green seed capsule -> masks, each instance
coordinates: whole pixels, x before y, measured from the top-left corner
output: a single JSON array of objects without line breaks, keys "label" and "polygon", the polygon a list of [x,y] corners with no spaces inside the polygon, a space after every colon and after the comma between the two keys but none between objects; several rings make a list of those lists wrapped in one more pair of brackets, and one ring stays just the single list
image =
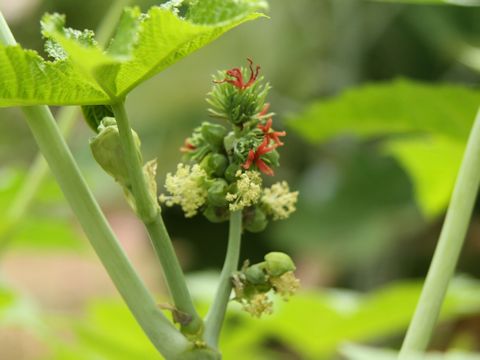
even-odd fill
[{"label": "green seed capsule", "polygon": [[222,154],[221,154],[216,153],[212,154],[208,161],[208,166],[214,176],[219,177],[223,176],[224,173],[228,165],[228,160],[226,156]]},{"label": "green seed capsule", "polygon": [[244,272],[245,275],[248,282],[254,285],[266,284],[268,282],[268,278],[266,273],[265,272],[265,262],[262,262],[248,267]]},{"label": "green seed capsule", "polygon": [[253,233],[261,232],[265,229],[268,224],[267,216],[261,208],[255,207],[252,212],[249,208],[247,215],[244,220],[244,225],[245,229]]},{"label": "green seed capsule", "polygon": [[231,183],[236,182],[237,179],[236,174],[241,168],[239,164],[231,163],[226,169],[224,175],[226,180]]},{"label": "green seed capsule", "polygon": [[222,148],[224,138],[227,134],[227,130],[224,126],[207,122],[203,122],[201,126],[201,133],[206,142],[215,150],[218,150]]},{"label": "green seed capsule", "polygon": [[287,254],[280,252],[271,252],[264,256],[266,263],[266,269],[269,275],[273,277],[278,277],[290,271],[294,271],[296,268],[294,263],[291,258]]},{"label": "green seed capsule", "polygon": [[207,208],[203,211],[203,215],[210,221],[214,223],[219,223],[227,221],[230,217],[230,213],[228,209],[228,207],[217,207],[210,205],[206,207]]},{"label": "green seed capsule", "polygon": [[228,183],[223,179],[215,179],[211,185],[208,190],[208,204],[218,207],[221,207],[227,205],[226,195],[228,190]]}]

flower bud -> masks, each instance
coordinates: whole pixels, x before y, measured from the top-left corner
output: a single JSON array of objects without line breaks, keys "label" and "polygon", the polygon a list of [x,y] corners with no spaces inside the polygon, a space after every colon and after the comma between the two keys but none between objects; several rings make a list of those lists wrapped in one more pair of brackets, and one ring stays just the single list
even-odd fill
[{"label": "flower bud", "polygon": [[265,229],[268,224],[267,216],[260,208],[256,207],[255,208],[249,209],[245,215],[244,220],[244,228],[249,231],[253,233],[261,232]]},{"label": "flower bud", "polygon": [[[105,117],[102,121],[98,128],[99,132],[97,135],[90,140],[90,145],[93,156],[99,165],[110,175],[125,188],[129,189],[131,185],[127,167],[123,157],[123,151],[117,126],[114,118]],[[132,133],[135,142],[137,154],[141,160],[140,141],[137,134],[132,129]]]},{"label": "flower bud", "polygon": [[244,272],[246,278],[248,282],[254,285],[259,285],[268,283],[268,278],[266,273],[265,272],[265,262],[255,264],[246,268]]},{"label": "flower bud", "polygon": [[235,133],[233,132],[229,132],[224,138],[224,147],[227,152],[227,153],[231,153],[233,150],[235,144],[236,138]]},{"label": "flower bud", "polygon": [[278,277],[288,272],[296,270],[294,263],[291,258],[287,254],[280,252],[271,252],[264,256],[266,263],[266,269],[269,275],[273,277]]},{"label": "flower bud", "polygon": [[223,179],[213,179],[213,184],[209,187],[208,192],[208,203],[215,206],[219,207],[227,205],[226,195],[228,190],[228,183]]},{"label": "flower bud", "polygon": [[214,223],[220,223],[229,220],[230,214],[228,207],[217,207],[212,205],[208,205],[203,212],[203,215],[210,221]]},{"label": "flower bud", "polygon": [[203,122],[201,126],[201,133],[206,142],[210,145],[212,149],[217,150],[221,149],[223,144],[223,140],[227,133],[227,131],[224,126],[207,122]]}]

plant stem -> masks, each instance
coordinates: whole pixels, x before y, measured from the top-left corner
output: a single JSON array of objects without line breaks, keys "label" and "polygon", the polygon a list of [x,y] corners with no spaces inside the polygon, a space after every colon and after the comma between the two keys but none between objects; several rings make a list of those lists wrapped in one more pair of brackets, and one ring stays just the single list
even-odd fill
[{"label": "plant stem", "polygon": [[449,282],[453,274],[463,245],[480,184],[480,109],[476,117],[468,142],[441,233],[425,283],[411,323],[408,330],[400,352],[400,359],[407,357],[413,352],[425,351],[427,347],[442,306]]},{"label": "plant stem", "polygon": [[185,278],[164,223],[158,206],[157,199],[152,199],[142,167],[141,160],[138,154],[123,101],[112,106],[117,123],[124,157],[128,170],[132,185],[132,189],[136,202],[137,213],[146,226],[152,243],[161,264],[168,288],[173,299],[176,310],[189,315],[192,320],[187,324],[182,324],[182,330],[191,334],[197,334],[203,328],[203,323],[196,311],[186,284]]},{"label": "plant stem", "polygon": [[207,315],[205,323],[205,333],[204,338],[207,344],[213,348],[218,348],[218,342],[232,288],[232,274],[238,269],[238,265],[240,254],[242,226],[242,211],[236,211],[231,214],[230,220],[228,246],[224,265],[220,276],[220,280],[213,304]]},{"label": "plant stem", "polygon": [[124,105],[124,100],[112,105],[112,109],[114,113],[118,128],[124,157],[128,172],[132,185],[132,192],[134,196],[136,204],[136,210],[140,218],[145,224],[149,224],[155,222],[159,209],[156,199],[152,198],[142,167],[142,160],[138,153]]},{"label": "plant stem", "polygon": [[[14,236],[17,229],[25,213],[27,213],[34,200],[36,194],[49,172],[47,163],[41,154],[37,154],[20,188],[6,213],[3,221],[6,225],[0,229],[0,256],[1,256]],[[124,7],[129,4],[132,0],[117,0],[112,5],[100,24],[97,31],[97,40],[101,46],[105,46],[112,35],[120,17]],[[60,130],[64,138],[68,138],[70,134],[76,119],[80,113],[78,107],[63,107],[58,114],[58,122]]]},{"label": "plant stem", "polygon": [[[54,118],[47,106],[22,107],[29,126],[40,149],[49,165],[52,172],[93,247],[112,280],[136,319],[158,351],[168,358],[175,358],[190,347],[188,340],[170,323],[157,306],[154,300],[133,268],[114,235],[98,205],[94,199],[81,174],[66,143],[62,137]],[[0,11],[0,41],[6,45],[16,45],[15,40]]]},{"label": "plant stem", "polygon": [[71,206],[91,243],[114,283],[137,320],[159,351],[166,356],[173,356],[180,348],[184,351],[188,346],[188,342],[175,328],[162,313],[138,276],[118,243],[81,175],[67,146],[62,137],[48,108],[44,106],[24,107],[23,109],[29,126],[37,142],[64,194]]},{"label": "plant stem", "polygon": [[203,328],[203,323],[194,306],[186,284],[184,275],[177,258],[176,254],[160,213],[159,213],[154,222],[146,225],[152,244],[160,261],[169,291],[171,295],[176,308],[190,317],[182,326],[182,331],[191,334],[198,334]]}]

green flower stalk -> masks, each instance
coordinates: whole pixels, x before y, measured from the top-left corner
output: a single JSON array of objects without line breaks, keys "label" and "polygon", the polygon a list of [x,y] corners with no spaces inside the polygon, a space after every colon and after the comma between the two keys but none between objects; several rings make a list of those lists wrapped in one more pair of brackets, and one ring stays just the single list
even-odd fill
[{"label": "green flower stalk", "polygon": [[233,287],[235,291],[235,300],[241,303],[244,310],[257,317],[273,312],[271,293],[276,293],[286,299],[298,289],[299,283],[293,274],[295,267],[289,256],[281,253],[269,253],[263,263],[245,267],[238,273],[238,268],[242,231],[259,232],[266,228],[270,220],[286,219],[294,211],[299,192],[292,192],[285,181],[277,183],[268,188],[263,187],[262,175],[273,176],[275,168],[279,166],[278,148],[284,145],[281,139],[287,132],[273,130],[273,113],[269,112],[269,104],[264,101],[270,88],[259,75],[260,68],[249,59],[249,68],[236,68],[219,73],[214,78],[214,84],[207,100],[212,107],[208,112],[212,117],[220,119],[221,123],[204,122],[186,139],[180,149],[183,154],[183,163],[178,164],[175,173],[168,173],[165,182],[166,193],[160,195],[159,202],[166,206],[180,205],[186,217],[192,217],[200,213],[211,222],[216,223],[230,220],[230,232],[226,258],[213,304],[206,318],[204,339],[209,346],[216,349],[226,309]]}]

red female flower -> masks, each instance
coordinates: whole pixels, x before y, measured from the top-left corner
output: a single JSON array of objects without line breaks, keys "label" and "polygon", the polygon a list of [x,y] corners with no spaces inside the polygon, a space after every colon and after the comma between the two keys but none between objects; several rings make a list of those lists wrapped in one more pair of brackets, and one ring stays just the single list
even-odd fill
[{"label": "red female flower", "polygon": [[269,176],[273,176],[274,172],[260,157],[265,154],[274,150],[276,146],[268,147],[269,140],[266,136],[263,141],[255,151],[251,149],[248,154],[247,159],[242,167],[247,170],[250,168],[252,164],[255,164],[260,171],[265,174]]},{"label": "red female flower", "polygon": [[275,142],[276,146],[282,146],[285,144],[284,143],[280,141],[279,137],[287,136],[285,131],[275,131],[271,128],[272,126],[272,118],[269,118],[265,125],[258,124],[258,128],[262,130],[265,136],[268,140],[272,140]]},{"label": "red female flower", "polygon": [[256,80],[259,74],[260,66],[256,66],[255,71],[253,68],[253,61],[248,58],[250,72],[250,76],[248,81],[244,84],[242,72],[240,68],[234,68],[226,71],[226,75],[234,79],[226,78],[221,81],[214,81],[217,83],[222,83],[226,82],[231,84],[241,90],[244,90],[251,86]]}]

